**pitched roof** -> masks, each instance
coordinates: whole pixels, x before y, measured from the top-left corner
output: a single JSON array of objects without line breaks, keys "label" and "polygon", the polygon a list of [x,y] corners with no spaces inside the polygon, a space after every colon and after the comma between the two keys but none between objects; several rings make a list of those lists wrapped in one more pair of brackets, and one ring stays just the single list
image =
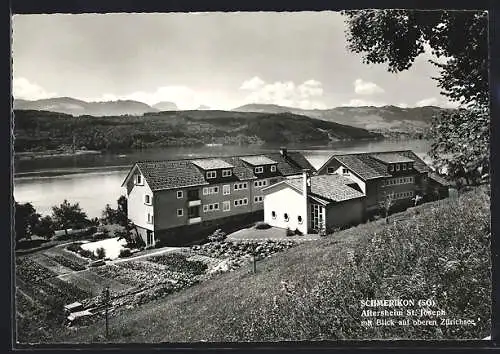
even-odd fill
[{"label": "pitched roof", "polygon": [[374,159],[367,155],[363,154],[343,155],[334,156],[334,158],[351,170],[360,177],[365,180],[383,177],[388,177],[392,176],[388,173],[387,168],[384,164]]},{"label": "pitched roof", "polygon": [[201,159],[191,160],[192,163],[204,170],[219,169],[220,169],[227,168],[225,169],[233,168],[234,166],[221,159],[215,158],[210,158],[208,159]]},{"label": "pitched roof", "polygon": [[[355,183],[351,180],[342,176],[333,174],[335,175],[324,175],[312,176],[311,179],[310,193],[322,198],[337,202],[363,197],[364,194],[348,185]],[[297,178],[291,178],[285,182],[298,189],[302,189],[302,184],[303,180],[301,176]]]},{"label": "pitched roof", "polygon": [[272,161],[273,164],[277,164],[276,176],[286,176],[295,175],[301,173],[301,169],[282,157],[280,153],[239,156],[233,156],[213,158],[205,158],[178,160],[150,161],[141,161],[136,163],[129,172],[123,183],[124,185],[129,178],[136,165],[143,175],[148,184],[153,191],[181,188],[193,186],[200,186],[209,184],[206,180],[204,175],[197,166],[203,169],[233,168],[233,176],[239,180],[252,180],[257,178],[254,174],[254,170],[243,161],[253,157],[255,161]]},{"label": "pitched roof", "polygon": [[362,179],[367,180],[384,177],[388,177],[392,176],[388,173],[386,165],[382,162],[382,158],[388,161],[395,159],[403,160],[408,158],[409,162],[413,162],[413,166],[416,171],[420,173],[430,172],[430,168],[426,163],[411,150],[404,150],[402,151],[394,151],[376,152],[364,153],[346,154],[332,155],[323,165],[320,170],[324,168],[332,159],[336,159],[352,171]]},{"label": "pitched roof", "polygon": [[276,164],[278,162],[271,159],[264,155],[259,155],[255,156],[243,156],[239,159],[253,166],[266,165]]},{"label": "pitched roof", "polygon": [[180,160],[176,161],[163,161],[139,162],[136,164],[146,180],[152,191],[168,189],[172,189],[198,185],[207,185],[208,183],[205,179],[203,173],[188,160]]},{"label": "pitched roof", "polygon": [[316,171],[316,170],[308,160],[299,152],[287,152],[286,157],[287,155],[287,160],[293,163],[302,169],[308,169],[312,171]]},{"label": "pitched roof", "polygon": [[221,158],[225,161],[230,164],[234,166],[233,173],[239,180],[250,180],[258,178],[254,175],[254,174],[253,170],[249,168],[237,157],[229,157],[225,158]]},{"label": "pitched roof", "polygon": [[384,153],[370,154],[370,156],[375,158],[385,163],[403,163],[414,162],[414,160],[408,157],[397,153],[390,152],[388,153]]}]

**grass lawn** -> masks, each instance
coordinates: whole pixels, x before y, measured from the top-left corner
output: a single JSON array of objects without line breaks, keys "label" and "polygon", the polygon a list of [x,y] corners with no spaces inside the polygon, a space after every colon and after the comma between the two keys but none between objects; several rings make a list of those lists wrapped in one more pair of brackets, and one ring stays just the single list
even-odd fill
[{"label": "grass lawn", "polygon": [[[340,232],[318,241],[305,243],[259,262],[257,266],[257,274],[251,274],[248,268],[220,275],[186,290],[123,312],[110,321],[111,336],[108,340],[112,342],[268,341],[295,340],[384,339],[480,339],[490,335],[491,278],[490,269],[490,208],[489,189],[484,186],[454,199],[421,205],[406,211],[408,218],[397,223],[386,224],[384,220],[368,223]],[[472,319],[476,324],[472,326],[421,326],[367,327],[361,325],[361,299],[433,299],[438,305],[433,310],[445,310],[448,318]],[[101,337],[103,324],[99,322],[85,328],[59,333],[58,342],[91,343],[105,340]]]}]

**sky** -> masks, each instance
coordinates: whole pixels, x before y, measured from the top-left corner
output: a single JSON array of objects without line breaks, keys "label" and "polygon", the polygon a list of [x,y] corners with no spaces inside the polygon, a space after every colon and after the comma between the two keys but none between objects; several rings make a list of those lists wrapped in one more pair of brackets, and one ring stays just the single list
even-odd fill
[{"label": "sky", "polygon": [[12,18],[13,97],[32,100],[62,96],[94,101],[129,99],[140,101],[151,105],[161,101],[173,102],[181,109],[194,109],[202,105],[215,109],[231,109],[248,103],[267,103],[309,109],[322,109],[340,106],[387,105],[410,107],[429,105],[452,107],[431,78],[438,75],[437,69],[427,61],[432,55],[427,52],[418,57],[411,69],[398,74],[389,73],[385,64],[368,65],[363,63],[360,55],[349,52],[346,47],[344,18],[337,12],[315,12],[275,13],[270,12],[130,14],[62,14],[16,15]]}]

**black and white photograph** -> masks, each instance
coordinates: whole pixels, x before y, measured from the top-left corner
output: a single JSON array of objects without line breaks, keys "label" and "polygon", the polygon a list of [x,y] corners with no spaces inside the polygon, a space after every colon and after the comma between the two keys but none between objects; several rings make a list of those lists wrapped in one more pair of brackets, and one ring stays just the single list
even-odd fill
[{"label": "black and white photograph", "polygon": [[13,156],[12,222],[14,347],[26,345],[164,343],[252,343],[377,341],[470,341],[491,339],[492,306],[490,180],[489,12],[484,10],[359,9],[339,11],[14,14],[11,21]]}]

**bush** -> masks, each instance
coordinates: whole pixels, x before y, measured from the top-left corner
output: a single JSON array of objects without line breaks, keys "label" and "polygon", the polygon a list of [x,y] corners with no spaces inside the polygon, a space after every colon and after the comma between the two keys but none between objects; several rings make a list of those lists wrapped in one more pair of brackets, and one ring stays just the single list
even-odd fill
[{"label": "bush", "polygon": [[102,247],[96,249],[97,258],[100,259],[104,259],[106,255],[105,249]]},{"label": "bush", "polygon": [[220,229],[217,229],[212,235],[208,236],[208,240],[211,242],[219,242],[225,240],[227,234]]},{"label": "bush", "polygon": [[72,252],[78,253],[82,250],[81,245],[81,243],[72,243],[66,247],[67,249],[68,250]]},{"label": "bush", "polygon": [[121,249],[119,253],[119,258],[125,258],[131,256],[132,254],[131,250],[127,248],[123,248],[125,249]]},{"label": "bush", "polygon": [[299,236],[303,236],[303,234],[297,227],[294,232],[294,234]]},{"label": "bush", "polygon": [[81,256],[87,258],[94,259],[96,258],[94,254],[94,253],[89,250],[84,249],[80,249],[78,252]]},{"label": "bush", "polygon": [[268,229],[272,227],[268,224],[264,222],[260,221],[261,222],[257,222],[255,226],[256,229]]},{"label": "bush", "polygon": [[296,233],[289,228],[287,228],[286,231],[286,236],[294,236],[295,234]]}]

